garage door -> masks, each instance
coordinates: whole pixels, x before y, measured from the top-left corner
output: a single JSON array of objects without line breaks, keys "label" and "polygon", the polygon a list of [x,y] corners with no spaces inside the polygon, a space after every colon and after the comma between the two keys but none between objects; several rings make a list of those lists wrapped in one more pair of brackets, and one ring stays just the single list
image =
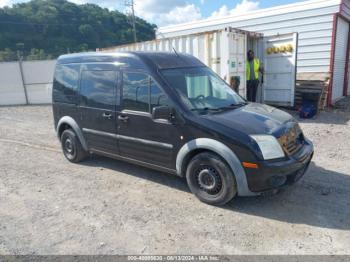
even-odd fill
[{"label": "garage door", "polygon": [[336,101],[343,96],[343,89],[344,85],[345,71],[346,59],[348,59],[346,55],[347,51],[348,38],[349,28],[349,23],[340,17],[338,18],[337,27],[336,42],[334,60],[333,78],[332,89],[332,104]]}]

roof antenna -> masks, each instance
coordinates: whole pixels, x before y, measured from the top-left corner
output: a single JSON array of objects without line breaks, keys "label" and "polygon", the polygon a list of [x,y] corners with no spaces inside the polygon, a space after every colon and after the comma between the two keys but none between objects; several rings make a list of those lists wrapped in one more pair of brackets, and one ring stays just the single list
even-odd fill
[{"label": "roof antenna", "polygon": [[177,57],[178,56],[179,58],[179,55],[174,47],[172,47],[173,50]]},{"label": "roof antenna", "polygon": [[[177,56],[179,57],[179,55],[176,50],[175,46],[172,44],[172,49],[176,55]],[[157,34],[158,34],[163,38],[161,39],[166,39],[166,38],[163,33],[162,33],[157,30]]]}]

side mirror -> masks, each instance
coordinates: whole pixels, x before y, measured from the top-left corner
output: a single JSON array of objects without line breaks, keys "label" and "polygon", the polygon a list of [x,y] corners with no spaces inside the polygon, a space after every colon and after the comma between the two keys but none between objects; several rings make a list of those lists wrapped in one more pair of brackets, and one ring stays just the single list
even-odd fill
[{"label": "side mirror", "polygon": [[173,109],[171,107],[167,106],[157,106],[159,107],[154,107],[152,111],[152,118],[155,120],[160,120],[160,119],[164,120],[168,120],[170,121],[173,117]]}]

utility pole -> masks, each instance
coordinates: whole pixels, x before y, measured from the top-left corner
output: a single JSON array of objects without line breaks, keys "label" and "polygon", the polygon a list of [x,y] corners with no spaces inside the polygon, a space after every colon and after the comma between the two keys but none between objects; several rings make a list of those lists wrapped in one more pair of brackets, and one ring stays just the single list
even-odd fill
[{"label": "utility pole", "polygon": [[128,8],[130,8],[131,13],[128,12],[127,15],[131,17],[131,22],[133,29],[134,42],[136,43],[137,42],[136,27],[135,15],[134,6],[134,0],[125,0],[125,6]]}]

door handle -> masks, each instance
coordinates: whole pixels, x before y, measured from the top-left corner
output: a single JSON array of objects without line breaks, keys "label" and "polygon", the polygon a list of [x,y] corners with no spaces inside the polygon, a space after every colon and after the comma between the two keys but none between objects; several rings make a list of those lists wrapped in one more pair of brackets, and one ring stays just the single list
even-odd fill
[{"label": "door handle", "polygon": [[111,113],[107,113],[105,111],[102,115],[102,117],[110,120],[111,118],[112,120],[112,114]]},{"label": "door handle", "polygon": [[129,118],[128,116],[123,115],[119,115],[118,117],[118,121],[119,120],[123,122],[128,122]]}]

